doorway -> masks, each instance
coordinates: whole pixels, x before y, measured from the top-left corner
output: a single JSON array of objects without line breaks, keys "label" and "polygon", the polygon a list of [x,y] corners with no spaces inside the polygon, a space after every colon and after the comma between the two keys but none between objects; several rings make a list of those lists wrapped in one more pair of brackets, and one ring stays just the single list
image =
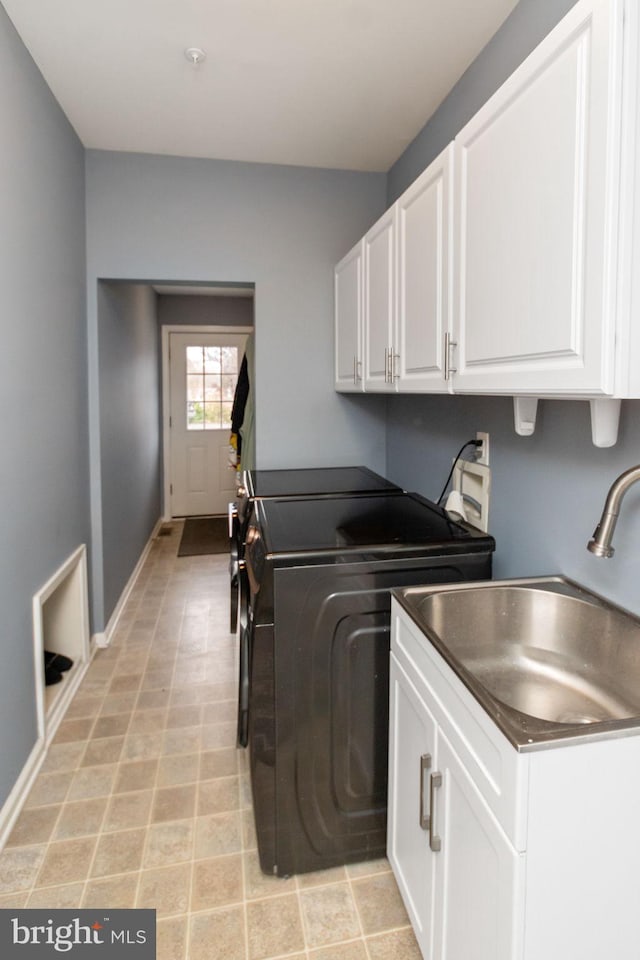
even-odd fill
[{"label": "doorway", "polygon": [[236,473],[229,461],[230,420],[234,394],[248,331],[205,330],[197,328],[167,331],[167,368],[165,415],[165,516],[178,517],[226,514],[229,501],[235,497]]}]

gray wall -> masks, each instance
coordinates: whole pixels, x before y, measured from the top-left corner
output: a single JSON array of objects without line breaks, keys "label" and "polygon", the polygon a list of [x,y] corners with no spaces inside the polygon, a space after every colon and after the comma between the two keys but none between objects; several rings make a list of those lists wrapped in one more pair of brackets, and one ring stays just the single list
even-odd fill
[{"label": "gray wall", "polygon": [[389,400],[387,474],[392,480],[432,498],[438,497],[455,455],[464,442],[475,437],[476,430],[489,431],[492,478],[490,531],[498,541],[494,564],[494,576],[505,577],[561,573],[575,579],[640,614],[640,550],[640,484],[626,495],[614,541],[615,555],[611,560],[597,559],[584,549],[600,515],[609,483],[626,468],[640,462],[640,401],[623,401],[620,436],[616,447],[601,450],[592,446],[590,436],[589,404],[581,401],[540,401],[536,433],[528,439],[514,433],[512,402],[509,398],[419,397],[395,397]]},{"label": "gray wall", "polygon": [[[495,575],[504,577],[563,572],[640,614],[640,488],[627,494],[615,539],[616,553],[612,560],[598,560],[584,549],[599,517],[609,484],[623,469],[640,462],[640,401],[623,401],[620,436],[615,448],[597,449],[590,442],[589,408],[587,402],[541,401],[537,430],[532,438],[521,438],[514,433],[512,403],[508,398],[450,397],[395,397],[389,399],[387,425],[387,473],[391,479],[427,495],[437,498],[453,457],[463,442],[480,430],[490,432],[492,487],[490,528],[497,541]],[[568,0],[523,0],[458,84],[429,123],[389,173],[389,198],[395,198],[444,146],[541,38],[574,4]]]},{"label": "gray wall", "polygon": [[253,298],[245,297],[202,295],[186,295],[160,294],[157,299],[157,310],[158,320],[161,325],[202,325],[225,326],[253,326]]},{"label": "gray wall", "polygon": [[90,357],[95,351],[96,280],[106,277],[255,283],[257,465],[267,467],[359,462],[381,471],[385,461],[384,399],[380,398],[349,398],[333,393],[333,267],[386,207],[386,179],[384,175],[89,151],[87,155],[89,323]]},{"label": "gray wall", "polygon": [[0,473],[2,575],[0,585],[0,803],[7,797],[37,738],[31,607],[32,597],[79,544],[89,542],[85,296],[84,169],[82,147],[0,6],[0,107],[2,147],[0,151],[0,294],[4,339],[0,355],[0,431],[4,445]]},{"label": "gray wall", "polygon": [[102,562],[102,582],[95,592],[94,615],[96,622],[108,621],[161,513],[161,485],[160,426],[161,422],[160,341],[156,310],[156,296],[149,286],[103,282],[99,284],[98,300],[101,498],[99,504],[102,540],[94,542],[94,547]]}]

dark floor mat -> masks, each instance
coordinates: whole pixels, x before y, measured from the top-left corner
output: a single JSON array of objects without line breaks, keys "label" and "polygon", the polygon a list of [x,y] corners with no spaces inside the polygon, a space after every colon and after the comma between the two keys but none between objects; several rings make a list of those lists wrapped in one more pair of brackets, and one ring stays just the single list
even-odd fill
[{"label": "dark floor mat", "polygon": [[178,551],[178,557],[224,553],[229,551],[229,542],[228,521],[226,517],[203,517],[201,518],[189,518],[185,520],[183,532]]}]

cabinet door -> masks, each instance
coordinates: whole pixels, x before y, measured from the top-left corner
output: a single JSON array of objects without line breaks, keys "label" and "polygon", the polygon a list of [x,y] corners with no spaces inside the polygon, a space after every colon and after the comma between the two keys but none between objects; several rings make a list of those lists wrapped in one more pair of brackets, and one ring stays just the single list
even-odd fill
[{"label": "cabinet door", "polygon": [[335,268],[334,285],[335,301],[334,305],[335,335],[335,389],[346,392],[363,391],[362,371],[362,267],[363,261],[361,240]]},{"label": "cabinet door", "polygon": [[458,206],[455,312],[457,352],[454,391],[605,395],[612,392],[614,371],[616,238],[620,123],[619,113],[622,72],[622,4],[614,0],[581,0],[459,134],[455,141]]},{"label": "cabinet door", "polygon": [[364,293],[365,391],[389,391],[395,389],[391,371],[393,344],[395,280],[394,209],[392,206],[364,237]]},{"label": "cabinet door", "polygon": [[449,315],[451,303],[451,253],[453,205],[452,201],[454,148],[452,143],[404,193],[396,203],[396,224],[398,259],[397,286],[397,330],[394,346],[398,354],[394,358],[398,392],[446,392],[450,388],[444,378],[444,336],[450,325]]},{"label": "cabinet door", "polygon": [[430,770],[435,763],[436,731],[434,719],[396,658],[392,653],[390,668],[390,705],[389,778],[387,834],[387,854],[424,958],[432,958],[433,933],[434,859],[429,847],[429,835],[423,818],[429,815],[428,804],[429,799],[428,780]]},{"label": "cabinet door", "polygon": [[439,728],[437,772],[442,775],[442,786],[435,790],[431,813],[433,834],[441,840],[441,850],[434,854],[436,901],[434,907],[434,960],[521,960],[523,947],[524,883],[524,856],[513,848],[493,817],[445,735]]}]

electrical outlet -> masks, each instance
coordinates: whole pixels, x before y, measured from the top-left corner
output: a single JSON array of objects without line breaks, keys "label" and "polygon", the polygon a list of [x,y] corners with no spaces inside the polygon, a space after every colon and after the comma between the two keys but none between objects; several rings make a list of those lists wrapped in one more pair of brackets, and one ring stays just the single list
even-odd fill
[{"label": "electrical outlet", "polygon": [[482,443],[476,447],[476,452],[475,461],[480,464],[489,465],[489,434],[485,432],[476,432],[476,439]]}]

